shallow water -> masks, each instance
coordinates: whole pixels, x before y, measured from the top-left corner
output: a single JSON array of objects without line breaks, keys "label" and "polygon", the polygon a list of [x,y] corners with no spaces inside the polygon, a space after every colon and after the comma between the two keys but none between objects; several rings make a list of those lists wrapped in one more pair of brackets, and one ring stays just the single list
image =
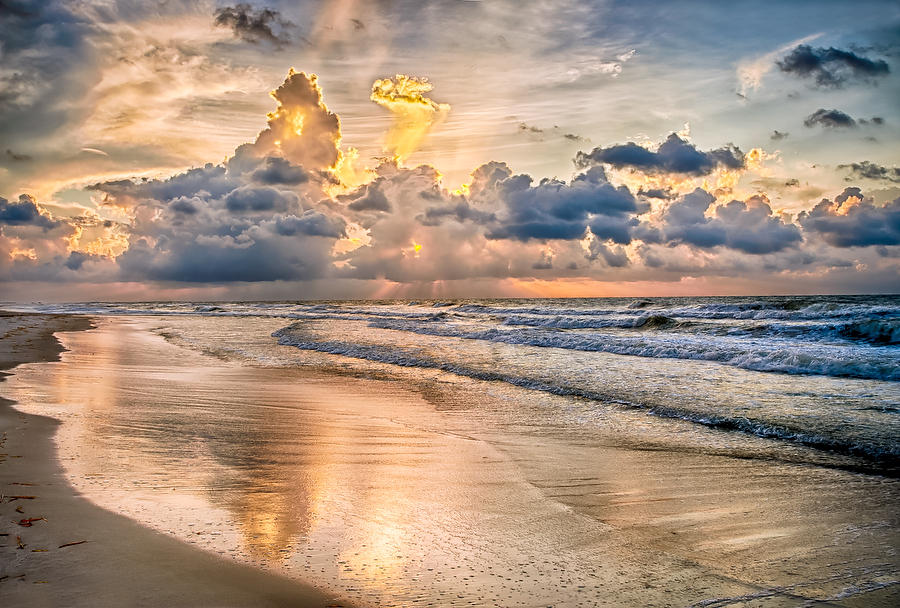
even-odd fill
[{"label": "shallow water", "polygon": [[[877,428],[866,416],[889,413],[895,382],[755,372],[706,361],[658,359],[425,335],[370,326],[371,320],[311,319],[285,332],[282,317],[178,315],[101,319],[99,330],[63,335],[69,349],[60,364],[24,366],[7,386],[23,408],[63,419],[57,442],[71,481],[92,500],[165,532],[235,558],[304,577],[374,605],[684,605],[728,597],[763,606],[797,605],[807,598],[889,605],[897,599],[897,481],[885,475],[884,453],[896,448],[896,432]],[[272,333],[408,350],[456,364],[559,385],[590,380],[607,393],[573,397],[507,381],[486,381],[449,368],[410,366],[278,344]],[[768,421],[879,448],[882,453],[849,453],[778,436],[728,431],[636,403],[695,413],[749,412]],[[820,416],[822,410],[839,413],[850,430]]]},{"label": "shallow water", "polygon": [[[248,332],[253,319],[285,319],[273,334],[282,345],[353,358],[364,371],[370,362],[405,368],[434,369],[464,377],[503,382],[531,390],[579,397],[594,403],[581,409],[586,421],[614,407],[643,410],[657,417],[685,419],[696,424],[784,441],[854,458],[846,464],[896,476],[900,467],[900,296],[792,296],[782,297],[531,300],[476,300],[437,302],[298,302],[73,304],[37,307],[41,310],[91,312],[97,314],[135,314],[196,315],[246,319]],[[204,348],[240,354],[245,334],[239,330],[212,340]],[[256,352],[258,360],[272,359],[271,352]]]}]

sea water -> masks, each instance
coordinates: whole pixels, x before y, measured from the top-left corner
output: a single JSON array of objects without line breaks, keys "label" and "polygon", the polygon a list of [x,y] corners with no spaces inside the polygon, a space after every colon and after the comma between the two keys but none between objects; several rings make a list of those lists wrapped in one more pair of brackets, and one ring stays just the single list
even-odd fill
[{"label": "sea water", "polygon": [[[891,475],[896,474],[900,456],[900,296],[778,296],[772,297],[719,297],[405,301],[102,303],[28,306],[34,311],[126,315],[191,315],[285,319],[285,325],[272,333],[278,344],[357,361],[363,371],[368,361],[398,368],[427,369],[547,393],[577,398],[583,424],[628,408],[656,418],[677,418],[702,426],[774,440],[773,449],[779,442],[806,446],[825,453],[851,457],[846,463]],[[222,350],[240,351],[240,339],[213,345]]]}]

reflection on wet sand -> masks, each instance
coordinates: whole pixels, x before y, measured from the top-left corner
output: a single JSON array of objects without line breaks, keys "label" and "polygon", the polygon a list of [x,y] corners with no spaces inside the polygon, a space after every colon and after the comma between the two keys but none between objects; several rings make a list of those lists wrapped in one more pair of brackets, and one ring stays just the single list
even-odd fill
[{"label": "reflection on wet sand", "polygon": [[[810,581],[840,552],[822,546],[841,541],[859,576],[801,588],[811,598],[829,598],[850,584],[882,584],[866,598],[889,605],[896,570],[890,557],[873,570],[873,553],[891,545],[893,526],[875,543],[870,532],[848,527],[867,524],[847,509],[823,520],[833,501],[867,500],[867,523],[890,518],[897,484],[842,472],[756,463],[678,452],[638,452],[567,434],[567,428],[534,425],[512,399],[494,407],[474,382],[443,384],[423,395],[397,382],[325,375],[296,367],[248,365],[237,359],[215,358],[175,345],[147,330],[159,326],[160,319],[103,319],[98,330],[63,336],[69,351],[61,364],[24,367],[8,387],[27,410],[64,419],[58,438],[68,475],[93,501],[213,551],[308,578],[371,604],[640,605],[656,602],[683,605],[709,598],[736,597]],[[198,320],[190,331],[229,331],[228,320]],[[766,591],[758,605],[781,606],[789,595]],[[255,334],[265,344],[271,331],[263,321]]]}]

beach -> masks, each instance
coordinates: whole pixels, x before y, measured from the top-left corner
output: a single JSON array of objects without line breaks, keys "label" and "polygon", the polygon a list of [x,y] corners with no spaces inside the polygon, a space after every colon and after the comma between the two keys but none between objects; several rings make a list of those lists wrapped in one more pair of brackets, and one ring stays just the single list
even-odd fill
[{"label": "beach", "polygon": [[759,2],[235,0],[0,0],[0,608],[82,607],[539,608],[900,608],[900,88],[900,5],[896,0]]},{"label": "beach", "polygon": [[[9,400],[0,401],[0,494],[0,595],[5,606],[324,606],[350,605],[332,595],[288,579],[222,559],[155,532],[127,518],[94,505],[71,486],[63,474],[52,439],[59,426],[58,420],[14,411]],[[91,325],[86,317],[4,314],[0,319],[3,337],[0,352],[0,369],[16,374],[15,365],[56,361],[62,349],[53,332],[86,330]],[[16,522],[38,517],[28,528]]]},{"label": "beach", "polygon": [[[165,310],[95,315],[87,332],[84,318],[64,316],[4,317],[33,327],[21,333],[46,350],[40,357],[18,337],[8,361],[22,362],[0,389],[19,404],[4,407],[3,493],[37,497],[4,502],[4,592],[16,605],[254,605],[699,606],[894,605],[898,598],[897,511],[900,489],[890,458],[813,446],[810,432],[795,440],[743,432],[672,415],[613,404],[599,407],[595,398],[466,372],[488,354],[507,378],[526,366],[531,352],[517,346],[515,361],[500,345],[484,355],[467,340],[468,368],[462,368],[444,343],[406,340],[420,361],[437,353],[457,367],[411,365],[382,350],[335,352],[358,330],[346,318],[363,313],[344,304],[327,319],[301,321],[303,341],[282,314],[205,310],[186,313]],[[625,366],[637,361],[643,381],[672,372],[670,360],[655,368],[637,357],[599,353],[591,368],[608,384],[630,382]],[[400,340],[395,329],[383,329],[388,314],[407,324],[416,320],[406,309],[369,307],[368,340]],[[850,379],[835,384],[873,404],[892,397],[893,384]],[[695,376],[716,385],[718,364],[678,360],[682,385]],[[871,452],[892,433],[859,425],[853,440]],[[533,371],[551,367],[563,355],[574,374],[575,355],[543,347]],[[828,378],[788,377],[792,387],[832,387]],[[740,369],[726,372],[734,387],[753,383]],[[67,350],[53,364],[58,348],[47,338],[54,330]],[[26,528],[10,522],[16,518],[45,517]],[[325,332],[330,341],[312,342],[313,331]],[[785,378],[767,373],[774,387]],[[16,550],[15,534],[28,546]]]}]

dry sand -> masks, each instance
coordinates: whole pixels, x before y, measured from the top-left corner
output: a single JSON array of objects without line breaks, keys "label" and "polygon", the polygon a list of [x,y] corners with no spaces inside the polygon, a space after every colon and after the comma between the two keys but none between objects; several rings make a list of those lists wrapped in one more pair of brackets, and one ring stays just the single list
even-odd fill
[{"label": "dry sand", "polygon": [[[108,512],[79,496],[67,482],[56,459],[52,437],[59,423],[50,418],[23,414],[10,407],[11,401],[0,398],[0,551],[0,602],[4,607],[89,606],[345,606],[349,604],[311,586],[222,559],[141,526],[121,516]],[[0,313],[0,369],[8,370],[21,363],[57,360],[62,348],[52,332],[88,329],[91,323],[84,317]],[[38,517],[30,526],[22,526],[19,521]]]}]

